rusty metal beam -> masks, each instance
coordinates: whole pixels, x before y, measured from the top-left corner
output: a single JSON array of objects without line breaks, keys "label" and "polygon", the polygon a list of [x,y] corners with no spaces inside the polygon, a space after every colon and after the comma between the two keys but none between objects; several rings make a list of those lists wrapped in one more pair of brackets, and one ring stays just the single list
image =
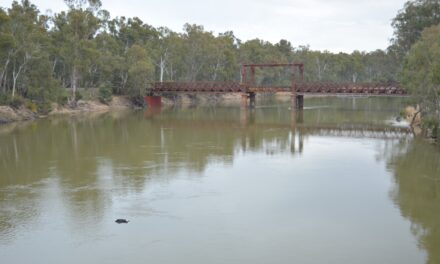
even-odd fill
[{"label": "rusty metal beam", "polygon": [[[292,86],[248,86],[235,82],[165,82],[161,83],[153,83],[152,93],[252,93],[265,93],[288,92],[292,92]],[[397,84],[363,83],[356,84],[352,83],[306,83],[300,82],[295,85],[295,93],[299,95],[304,94],[343,94],[366,95],[398,95],[402,96],[407,94],[406,91]]]}]

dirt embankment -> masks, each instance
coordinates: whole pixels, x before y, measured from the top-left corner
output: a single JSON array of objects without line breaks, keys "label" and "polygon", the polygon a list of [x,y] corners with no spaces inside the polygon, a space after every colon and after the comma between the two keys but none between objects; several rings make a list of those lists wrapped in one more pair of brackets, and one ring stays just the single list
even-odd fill
[{"label": "dirt embankment", "polygon": [[74,114],[92,112],[105,112],[109,111],[113,109],[128,109],[135,108],[131,101],[126,97],[113,97],[111,102],[108,104],[104,104],[98,101],[94,100],[90,101],[86,101],[80,100],[75,107],[65,106],[61,106],[55,103],[51,105],[52,111],[48,114],[51,115]]},{"label": "dirt embankment", "polygon": [[[115,109],[134,109],[135,107],[128,98],[124,97],[113,97],[112,101],[107,105],[95,100],[91,101],[78,101],[76,107],[65,106],[61,106],[55,103],[53,103],[51,107],[51,111],[48,115],[50,116],[55,115],[72,115],[84,113],[99,112],[106,112]],[[24,106],[22,106],[18,109],[7,106],[0,106],[0,124],[23,121],[33,120],[39,118],[45,117],[31,111]]]},{"label": "dirt embankment", "polygon": [[33,112],[25,107],[23,106],[17,109],[7,106],[0,106],[0,124],[2,124],[19,121],[25,121],[34,119],[38,117],[38,115]]}]

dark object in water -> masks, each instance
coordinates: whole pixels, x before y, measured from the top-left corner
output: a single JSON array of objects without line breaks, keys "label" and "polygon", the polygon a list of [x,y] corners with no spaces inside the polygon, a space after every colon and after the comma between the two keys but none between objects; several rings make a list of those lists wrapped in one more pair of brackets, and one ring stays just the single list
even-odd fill
[{"label": "dark object in water", "polygon": [[119,224],[127,224],[129,221],[125,219],[117,219],[115,222]]}]

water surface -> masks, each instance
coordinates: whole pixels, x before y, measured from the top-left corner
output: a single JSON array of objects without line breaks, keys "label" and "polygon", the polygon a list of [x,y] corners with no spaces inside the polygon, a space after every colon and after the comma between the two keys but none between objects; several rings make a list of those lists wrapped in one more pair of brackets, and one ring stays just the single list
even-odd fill
[{"label": "water surface", "polygon": [[[283,263],[440,263],[440,152],[435,147],[415,139],[395,118],[404,104],[400,99],[376,98],[315,98],[306,100],[306,109],[300,113],[292,113],[284,103],[265,102],[255,110],[244,110],[237,107],[208,107],[167,109],[162,111],[111,113],[96,117],[54,118],[13,127],[0,128],[0,263]],[[120,226],[113,222],[118,218],[130,219],[130,224]]]}]

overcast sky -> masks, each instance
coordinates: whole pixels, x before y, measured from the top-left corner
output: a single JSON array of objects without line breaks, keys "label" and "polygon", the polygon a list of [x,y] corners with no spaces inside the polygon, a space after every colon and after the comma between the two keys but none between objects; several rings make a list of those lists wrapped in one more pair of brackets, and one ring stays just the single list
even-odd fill
[{"label": "overcast sky", "polygon": [[[205,29],[217,33],[232,30],[238,39],[245,40],[258,38],[275,43],[282,39],[286,39],[291,42],[293,46],[308,45],[315,50],[327,50],[335,52],[350,52],[354,50],[369,51],[386,48],[392,35],[391,20],[403,6],[406,0],[371,0],[367,1],[353,0],[191,0],[102,0],[103,8],[111,12],[112,17],[119,16],[131,17],[136,16],[140,18],[145,22],[156,27],[165,26],[175,31],[182,31],[183,25],[188,22],[203,25]],[[55,12],[68,9],[62,0],[31,0],[44,14],[49,10]],[[0,7],[10,7],[12,0],[0,0]]]}]

